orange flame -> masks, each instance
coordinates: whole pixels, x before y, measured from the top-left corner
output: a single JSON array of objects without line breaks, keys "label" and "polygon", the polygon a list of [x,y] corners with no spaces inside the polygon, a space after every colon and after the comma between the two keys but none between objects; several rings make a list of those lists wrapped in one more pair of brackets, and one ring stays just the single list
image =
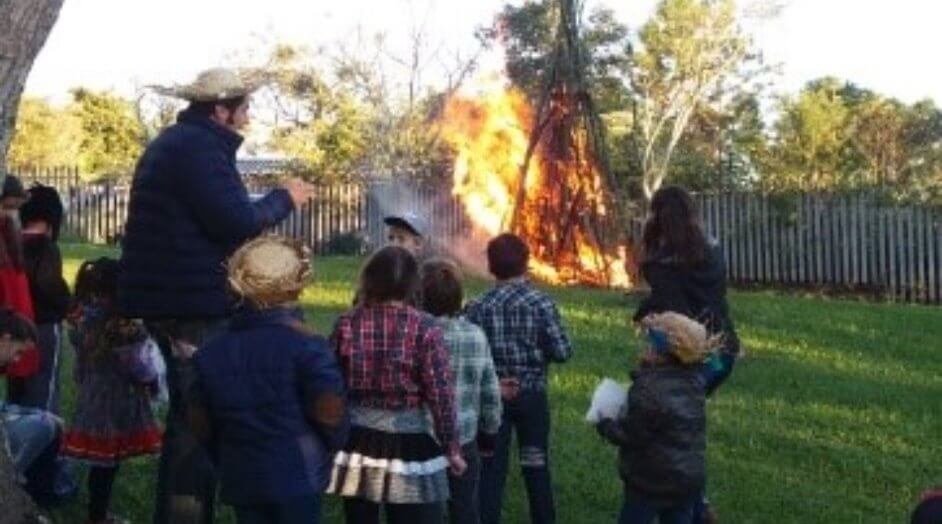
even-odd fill
[{"label": "orange flame", "polygon": [[[494,236],[513,228],[527,243],[531,251],[531,274],[541,280],[558,284],[585,284],[601,286],[628,287],[631,282],[626,270],[627,252],[622,246],[613,253],[604,253],[586,228],[578,222],[583,218],[577,206],[589,209],[599,216],[605,216],[606,210],[599,196],[604,189],[599,171],[589,153],[585,133],[576,131],[570,139],[575,154],[553,153],[553,148],[542,145],[534,150],[525,178],[522,173],[536,115],[520,91],[495,84],[473,97],[455,95],[447,101],[439,126],[441,135],[454,151],[453,193],[459,198],[472,222],[485,234]],[[512,225],[518,196],[522,195],[517,221]],[[555,246],[575,246],[562,254]],[[524,177],[526,185],[521,193],[520,184]],[[574,194],[578,202],[566,202]]]}]

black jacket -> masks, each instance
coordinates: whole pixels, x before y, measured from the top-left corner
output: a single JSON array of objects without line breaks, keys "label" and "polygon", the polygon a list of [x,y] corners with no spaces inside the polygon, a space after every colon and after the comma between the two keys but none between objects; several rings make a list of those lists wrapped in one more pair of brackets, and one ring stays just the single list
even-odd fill
[{"label": "black jacket", "polygon": [[597,426],[600,434],[619,448],[619,471],[629,495],[638,497],[659,508],[675,507],[689,500],[705,487],[706,416],[703,378],[697,368],[668,365],[649,366],[644,365],[635,372],[628,396],[627,409],[618,420],[605,420]]},{"label": "black jacket", "polygon": [[125,235],[123,240],[118,293],[119,307],[125,316],[149,319],[172,318],[216,318],[228,315],[230,303],[227,291],[224,261],[239,245],[286,218],[293,211],[293,203],[286,189],[277,189],[258,201],[252,202],[236,168],[236,153],[242,141],[242,136],[204,117],[185,111],[179,115],[177,123],[163,131],[149,146],[138,163],[132,185]]},{"label": "black jacket", "polygon": [[23,253],[35,315],[35,320],[37,324],[61,322],[67,314],[71,298],[70,291],[63,277],[62,260],[60,251],[56,243],[46,235],[23,234]]},{"label": "black jacket", "polygon": [[643,300],[635,313],[634,320],[639,321],[649,314],[670,311],[683,314],[704,323],[712,334],[720,333],[724,334],[724,352],[734,355],[739,354],[740,342],[730,315],[728,303],[726,299],[726,270],[722,255],[718,246],[713,243],[709,248],[707,260],[698,267],[688,268],[670,253],[662,252],[648,258],[642,263],[641,272],[651,289],[650,295]]}]

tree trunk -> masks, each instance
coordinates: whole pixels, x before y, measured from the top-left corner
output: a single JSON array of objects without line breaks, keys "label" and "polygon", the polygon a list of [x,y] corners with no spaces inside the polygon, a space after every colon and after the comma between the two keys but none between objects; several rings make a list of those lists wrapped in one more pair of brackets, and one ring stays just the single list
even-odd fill
[{"label": "tree trunk", "polygon": [[[12,138],[20,100],[27,76],[37,55],[44,44],[58,16],[64,0],[0,0],[0,183],[6,171],[6,157]],[[0,524],[21,524],[39,522],[39,513],[34,503],[19,486],[12,462],[7,451],[6,431],[0,420],[0,509]]]},{"label": "tree trunk", "polygon": [[20,99],[28,74],[37,55],[45,43],[62,7],[63,0],[0,0],[0,175],[6,171],[6,157],[12,138]]}]

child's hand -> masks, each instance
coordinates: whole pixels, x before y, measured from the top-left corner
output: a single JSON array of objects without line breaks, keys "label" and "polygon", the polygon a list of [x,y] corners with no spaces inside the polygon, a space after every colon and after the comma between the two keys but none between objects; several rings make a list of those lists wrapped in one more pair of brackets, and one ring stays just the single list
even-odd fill
[{"label": "child's hand", "polygon": [[512,401],[518,396],[520,387],[519,379],[514,378],[505,378],[499,380],[500,386],[501,398],[506,401]]},{"label": "child's hand", "polygon": [[6,365],[17,360],[21,354],[26,349],[26,345],[21,341],[13,340],[9,334],[7,334],[0,338],[0,366]]},{"label": "child's hand", "polygon": [[462,476],[467,469],[467,464],[463,458],[459,453],[453,453],[448,456],[449,468],[452,475],[457,476]]}]

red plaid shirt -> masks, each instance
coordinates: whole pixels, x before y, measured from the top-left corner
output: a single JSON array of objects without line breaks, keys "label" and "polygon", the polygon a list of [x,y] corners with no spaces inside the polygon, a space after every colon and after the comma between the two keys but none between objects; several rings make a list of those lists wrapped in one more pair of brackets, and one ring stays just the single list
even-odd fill
[{"label": "red plaid shirt", "polygon": [[448,351],[444,345],[442,333],[433,318],[407,306],[379,305],[357,307],[340,316],[331,337],[331,342],[342,368],[350,399],[353,404],[366,407],[392,410],[415,409],[427,406],[432,415],[436,436],[451,452],[460,448],[456,431],[456,413],[453,379]]}]

